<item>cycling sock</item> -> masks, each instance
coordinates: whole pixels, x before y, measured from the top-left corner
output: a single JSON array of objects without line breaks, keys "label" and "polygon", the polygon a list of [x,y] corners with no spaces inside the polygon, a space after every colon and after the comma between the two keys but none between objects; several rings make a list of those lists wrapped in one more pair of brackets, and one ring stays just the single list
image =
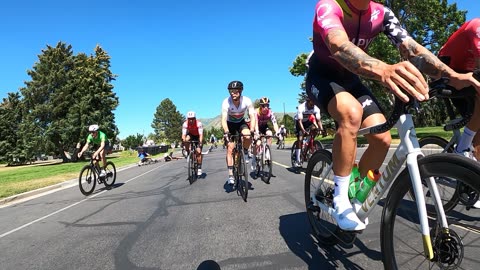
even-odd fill
[{"label": "cycling sock", "polygon": [[296,159],[298,161],[300,161],[300,149],[295,149]]},{"label": "cycling sock", "polygon": [[345,176],[340,176],[334,175],[333,179],[335,184],[333,203],[334,201],[334,207],[339,209],[339,212],[343,212],[345,210],[352,207],[351,206],[351,205],[348,198],[348,191],[350,179],[351,175]]},{"label": "cycling sock", "polygon": [[[456,151],[458,152],[462,152],[470,148],[471,145],[474,137],[475,137],[476,133],[468,128],[469,127],[465,127],[464,130],[464,131],[461,136],[459,142],[456,147]],[[473,150],[474,149],[469,149],[471,150]]]},{"label": "cycling sock", "polygon": [[227,166],[228,170],[229,176],[233,176],[233,166]]}]

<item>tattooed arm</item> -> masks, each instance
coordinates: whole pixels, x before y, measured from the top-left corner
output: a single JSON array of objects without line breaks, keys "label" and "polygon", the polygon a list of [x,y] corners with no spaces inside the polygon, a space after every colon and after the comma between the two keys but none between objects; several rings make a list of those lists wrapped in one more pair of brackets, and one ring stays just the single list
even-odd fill
[{"label": "tattooed arm", "polygon": [[406,91],[417,99],[420,100],[428,99],[428,89],[427,84],[421,73],[410,63],[405,61],[394,65],[390,65],[365,53],[364,51],[349,41],[347,34],[341,30],[333,30],[328,32],[325,41],[330,51],[333,58],[343,66],[352,72],[366,78],[376,80],[381,82],[386,86],[396,95],[404,101],[408,101],[408,97],[403,92],[400,88]]},{"label": "tattooed arm", "polygon": [[[442,77],[450,78],[449,84],[457,89],[461,89],[466,87],[473,86],[480,92],[480,83],[474,79],[472,73],[462,74],[456,72],[438,59],[434,54],[411,38],[410,38],[401,43],[400,48],[400,52],[403,58],[409,60],[424,73],[435,79]],[[419,57],[413,58],[416,56],[421,56]]]}]

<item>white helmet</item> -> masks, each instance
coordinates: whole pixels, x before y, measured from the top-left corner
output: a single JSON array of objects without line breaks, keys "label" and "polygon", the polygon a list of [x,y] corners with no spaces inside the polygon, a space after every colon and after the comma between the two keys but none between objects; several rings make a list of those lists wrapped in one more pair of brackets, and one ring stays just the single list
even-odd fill
[{"label": "white helmet", "polygon": [[99,128],[100,127],[96,124],[92,124],[94,125],[90,125],[88,129],[90,133],[91,132],[94,132],[98,130]]},{"label": "white helmet", "polygon": [[194,111],[191,111],[187,112],[187,118],[196,118],[196,115]]},{"label": "white helmet", "polygon": [[279,127],[284,128],[284,125],[283,124]]}]

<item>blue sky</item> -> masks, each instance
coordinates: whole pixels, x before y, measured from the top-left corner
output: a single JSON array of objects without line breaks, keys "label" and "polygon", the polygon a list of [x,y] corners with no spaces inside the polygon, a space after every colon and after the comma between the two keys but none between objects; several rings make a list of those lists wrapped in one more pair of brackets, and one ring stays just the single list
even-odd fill
[{"label": "blue sky", "polygon": [[[171,0],[105,0],[101,1],[18,0],[14,1],[3,1],[0,7],[0,31],[2,38],[0,45],[0,99],[6,97],[8,92],[17,92],[29,79],[25,71],[32,68],[42,50],[48,45],[54,46],[60,41],[72,45],[74,54],[82,53],[91,54],[98,43],[111,57],[111,71],[119,76],[113,83],[120,103],[115,113],[120,139],[138,133],[146,135],[152,131],[151,125],[156,108],[164,98],[170,98],[183,115],[190,110],[196,111],[199,118],[211,118],[220,114],[221,103],[228,94],[226,87],[230,80],[242,80],[245,86],[243,94],[253,100],[267,95],[271,100],[271,107],[276,112],[295,111],[301,79],[291,75],[288,70],[297,55],[311,50],[311,44],[308,40],[312,32],[313,11],[317,0],[286,1],[262,0],[217,1]],[[467,19],[480,16],[480,11],[473,0],[454,1],[461,10],[468,10]]]}]

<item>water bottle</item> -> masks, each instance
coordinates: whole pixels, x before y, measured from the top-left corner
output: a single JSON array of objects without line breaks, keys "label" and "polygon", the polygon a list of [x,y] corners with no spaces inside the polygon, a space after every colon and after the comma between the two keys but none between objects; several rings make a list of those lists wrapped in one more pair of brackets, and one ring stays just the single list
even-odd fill
[{"label": "water bottle", "polygon": [[360,185],[356,194],[356,199],[362,204],[365,200],[370,191],[375,185],[379,179],[381,175],[378,169],[373,171],[369,170],[367,175],[360,184]]},{"label": "water bottle", "polygon": [[352,170],[349,184],[349,188],[348,193],[349,199],[355,198],[360,182],[360,174],[357,163],[356,162],[353,166]]}]

